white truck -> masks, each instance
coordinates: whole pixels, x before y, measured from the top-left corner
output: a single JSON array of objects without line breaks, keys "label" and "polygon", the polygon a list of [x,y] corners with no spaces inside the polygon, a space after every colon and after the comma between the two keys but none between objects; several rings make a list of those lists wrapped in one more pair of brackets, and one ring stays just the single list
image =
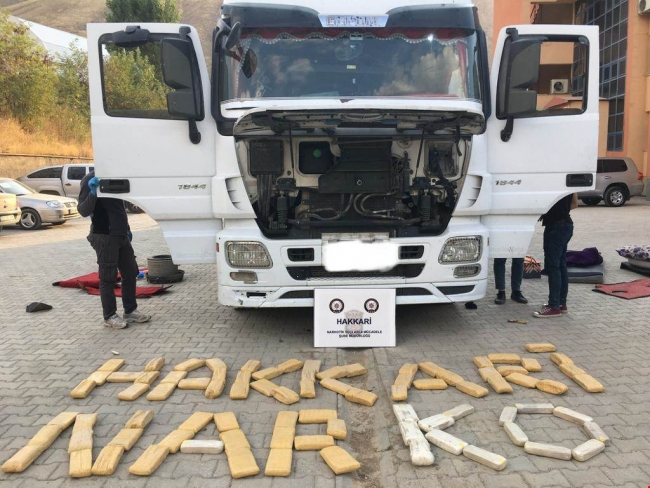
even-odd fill
[{"label": "white truck", "polygon": [[17,179],[38,193],[54,195],[65,196],[78,199],[80,188],[80,183],[83,178],[88,172],[93,170],[93,164],[71,164],[67,165],[60,165],[41,168]]},{"label": "white truck", "polygon": [[[210,48],[212,66],[209,74],[196,30],[183,24],[89,24],[88,29],[93,145],[101,195],[121,197],[143,208],[160,225],[175,263],[216,263],[218,267],[218,301],[232,307],[313,307],[315,291],[327,288],[396,289],[396,304],[467,302],[485,297],[488,278],[488,257],[524,257],[539,217],[564,195],[592,188],[596,169],[598,125],[599,41],[597,27],[554,25],[511,26],[499,34],[490,73],[487,42],[471,0],[273,0],[225,0]],[[568,104],[547,103],[547,66],[554,51],[573,58],[573,100]],[[161,93],[159,101],[129,97],[115,73],[119,65],[130,71],[135,83],[148,83],[147,94]],[[142,62],[157,65],[146,82],[146,68],[132,68]]]}]

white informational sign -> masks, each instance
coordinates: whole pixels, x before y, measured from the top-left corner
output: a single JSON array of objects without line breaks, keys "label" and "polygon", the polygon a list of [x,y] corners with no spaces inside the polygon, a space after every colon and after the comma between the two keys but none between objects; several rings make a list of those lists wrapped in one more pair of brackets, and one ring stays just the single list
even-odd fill
[{"label": "white informational sign", "polygon": [[395,322],[395,289],[316,289],[315,294],[314,319],[314,347],[356,348],[379,347],[395,347],[396,343]]}]

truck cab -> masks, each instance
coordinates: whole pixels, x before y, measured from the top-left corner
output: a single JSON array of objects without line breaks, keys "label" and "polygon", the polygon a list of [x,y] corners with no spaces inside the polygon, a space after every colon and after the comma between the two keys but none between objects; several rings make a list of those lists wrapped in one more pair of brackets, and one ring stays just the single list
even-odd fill
[{"label": "truck cab", "polygon": [[[88,25],[91,102],[95,161],[101,196],[115,195],[140,206],[161,225],[175,263],[217,263],[220,303],[236,307],[312,306],[319,288],[395,288],[397,304],[462,302],[481,299],[486,293],[489,257],[524,257],[538,218],[564,195],[593,188],[597,143],[598,109],[598,29],[591,27],[555,25],[512,26],[500,32],[490,73],[488,47],[475,8],[469,0],[442,1],[428,0],[355,2],[308,0],[234,2],[224,1],[210,48],[211,77],[196,32],[191,26],[154,24],[92,24]],[[573,52],[577,83],[574,95],[582,97],[582,106],[563,109],[550,108],[537,94],[546,51],[560,43]],[[133,65],[148,76],[142,97],[125,96],[123,80],[133,76]]]}]

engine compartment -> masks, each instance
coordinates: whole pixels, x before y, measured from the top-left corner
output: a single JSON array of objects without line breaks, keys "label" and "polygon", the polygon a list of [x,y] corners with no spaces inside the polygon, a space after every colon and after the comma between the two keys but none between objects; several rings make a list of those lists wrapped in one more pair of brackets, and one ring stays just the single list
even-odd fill
[{"label": "engine compartment", "polygon": [[236,144],[238,159],[248,194],[257,216],[258,225],[266,236],[272,238],[319,238],[325,232],[382,232],[394,237],[440,234],[447,228],[461,190],[471,150],[471,136],[414,134],[408,137],[369,135],[337,136],[294,136],[290,133],[239,139]]}]

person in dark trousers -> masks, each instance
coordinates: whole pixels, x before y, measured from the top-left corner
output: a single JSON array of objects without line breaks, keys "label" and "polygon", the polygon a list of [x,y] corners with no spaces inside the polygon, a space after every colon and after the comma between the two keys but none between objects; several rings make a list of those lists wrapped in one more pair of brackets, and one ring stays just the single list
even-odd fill
[{"label": "person in dark trousers", "polygon": [[573,222],[570,216],[570,211],[578,206],[577,194],[565,196],[559,201],[541,218],[544,231],[543,245],[544,249],[544,266],[548,276],[549,292],[548,303],[544,305],[540,311],[533,312],[536,318],[549,318],[560,317],[563,313],[567,313],[568,275],[566,256],[568,244],[573,235]]},{"label": "person in dark trousers", "polygon": [[[151,317],[138,311],[136,299],[136,281],[139,271],[131,243],[132,237],[123,200],[114,198],[98,197],[97,192],[99,181],[91,170],[82,180],[78,206],[79,213],[85,217],[90,216],[92,221],[90,232],[87,238],[97,255],[97,263],[99,267],[100,291],[105,326],[116,329],[126,328],[129,323],[143,323],[149,321]],[[121,276],[121,287],[124,316],[120,317],[117,313],[115,292],[118,270]]]},{"label": "person in dark trousers", "polygon": [[[527,305],[528,301],[523,295],[521,291],[521,286],[523,277],[524,265],[524,258],[512,258],[511,273],[511,299],[519,303]],[[499,305],[505,304],[506,300],[506,279],[505,274],[506,258],[495,258],[493,267],[497,292],[495,303]]]}]

